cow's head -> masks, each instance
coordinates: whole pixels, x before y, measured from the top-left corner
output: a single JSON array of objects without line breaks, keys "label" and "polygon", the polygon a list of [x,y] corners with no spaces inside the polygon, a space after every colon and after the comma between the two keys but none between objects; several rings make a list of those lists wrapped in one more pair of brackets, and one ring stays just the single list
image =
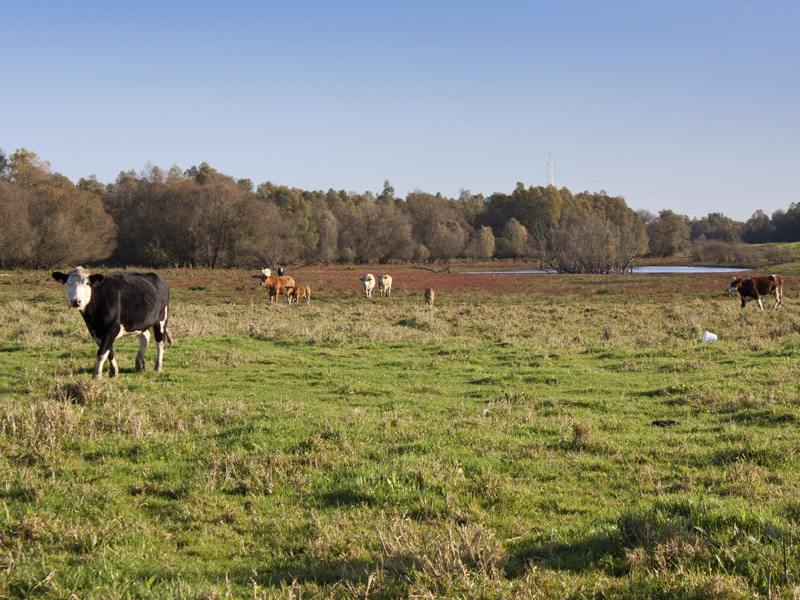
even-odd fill
[{"label": "cow's head", "polygon": [[90,275],[88,271],[82,267],[78,267],[66,274],[59,272],[53,272],[52,276],[56,281],[67,284],[67,295],[68,305],[83,311],[91,300],[92,286],[102,281],[104,275]]},{"label": "cow's head", "polygon": [[738,290],[741,285],[743,280],[742,278],[732,277],[728,285],[725,290],[727,292]]}]

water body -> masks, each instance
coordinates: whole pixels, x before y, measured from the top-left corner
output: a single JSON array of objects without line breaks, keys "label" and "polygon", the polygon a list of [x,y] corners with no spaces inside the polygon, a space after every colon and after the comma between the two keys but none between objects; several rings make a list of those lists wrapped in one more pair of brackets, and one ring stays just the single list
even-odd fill
[{"label": "water body", "polygon": [[710,267],[688,266],[644,266],[632,269],[632,273],[725,273],[746,271],[748,269],[727,267]]},{"label": "water body", "polygon": [[[635,274],[677,274],[722,273],[740,272],[748,269],[741,268],[719,267],[684,266],[644,266],[632,268],[629,272]],[[464,274],[556,274],[557,271],[536,269],[529,269],[525,270],[483,271],[474,271],[462,272]]]}]

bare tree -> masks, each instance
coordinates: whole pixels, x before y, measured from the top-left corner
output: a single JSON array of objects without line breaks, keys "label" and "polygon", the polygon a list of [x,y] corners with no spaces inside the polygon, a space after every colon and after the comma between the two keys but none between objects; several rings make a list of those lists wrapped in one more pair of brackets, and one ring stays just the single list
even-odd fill
[{"label": "bare tree", "polygon": [[0,229],[0,265],[6,268],[24,266],[30,259],[34,232],[29,221],[27,207],[32,201],[33,193],[8,182],[0,181],[0,221],[3,225]]},{"label": "bare tree", "polygon": [[[47,267],[55,265],[102,260],[109,256],[115,246],[116,230],[112,217],[105,212],[102,200],[98,195],[87,189],[79,189],[64,176],[52,173],[48,163],[39,159],[36,155],[23,149],[16,152],[10,157],[6,171],[6,178],[10,185],[25,191],[27,218],[27,240],[21,247],[27,255],[26,264],[35,267]],[[7,208],[14,210],[14,205],[10,203]]]},{"label": "bare tree", "polygon": [[249,261],[254,266],[268,266],[275,271],[277,265],[290,263],[300,254],[300,242],[295,221],[288,214],[273,203],[259,199],[256,205],[258,210],[250,216],[250,234],[246,242],[246,246],[243,250]]},{"label": "bare tree", "polygon": [[428,242],[428,248],[434,260],[448,261],[460,255],[463,251],[470,234],[467,228],[457,221],[448,221],[444,223],[437,223]]}]

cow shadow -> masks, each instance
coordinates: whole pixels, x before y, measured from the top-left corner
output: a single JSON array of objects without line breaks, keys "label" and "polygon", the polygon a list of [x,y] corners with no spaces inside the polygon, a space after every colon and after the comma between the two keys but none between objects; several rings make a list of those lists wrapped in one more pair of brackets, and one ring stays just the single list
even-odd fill
[{"label": "cow shadow", "polygon": [[521,577],[534,566],[545,567],[549,569],[577,573],[592,571],[600,571],[609,576],[620,576],[626,573],[626,546],[618,534],[601,532],[584,537],[570,543],[561,542],[539,536],[533,536],[516,541],[509,549],[505,570],[506,576],[513,579]]},{"label": "cow shadow", "polygon": [[[417,573],[424,573],[430,569],[430,556],[410,549],[381,556],[373,560],[349,559],[343,560],[324,558],[313,552],[306,544],[299,543],[283,549],[291,558],[264,559],[264,567],[245,568],[207,573],[212,580],[225,580],[242,587],[281,588],[308,584],[320,587],[347,584],[354,586],[368,586],[377,573],[381,573],[383,589],[399,591],[405,589]],[[502,576],[507,580],[520,579],[536,566],[577,573],[599,570],[609,576],[624,576],[627,571],[624,550],[619,541],[601,534],[570,544],[530,540],[517,543],[507,555]],[[471,565],[471,559],[465,555],[460,558],[467,569],[478,571],[481,565]],[[164,572],[163,577],[167,580],[171,574]],[[152,570],[141,576],[153,576]]]}]

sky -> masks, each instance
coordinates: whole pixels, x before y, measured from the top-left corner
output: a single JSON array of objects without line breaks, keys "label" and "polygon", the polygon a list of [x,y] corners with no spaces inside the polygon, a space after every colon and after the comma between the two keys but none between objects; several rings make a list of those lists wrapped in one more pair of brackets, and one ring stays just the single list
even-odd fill
[{"label": "sky", "polygon": [[631,209],[666,210],[699,218],[715,211],[744,222],[759,208],[769,215],[800,200],[800,5],[799,0],[491,0],[169,1],[94,1],[30,0],[4,3],[0,31],[5,59],[0,80],[0,147],[8,156],[21,147],[33,152],[74,182],[94,174],[102,183],[113,183],[121,172],[145,170],[149,165],[186,170],[203,162],[229,176],[305,189],[380,193],[387,179],[400,197],[416,190],[457,198],[462,189],[474,194],[511,193],[517,184],[547,185],[550,155],[557,187],[623,196]]}]

